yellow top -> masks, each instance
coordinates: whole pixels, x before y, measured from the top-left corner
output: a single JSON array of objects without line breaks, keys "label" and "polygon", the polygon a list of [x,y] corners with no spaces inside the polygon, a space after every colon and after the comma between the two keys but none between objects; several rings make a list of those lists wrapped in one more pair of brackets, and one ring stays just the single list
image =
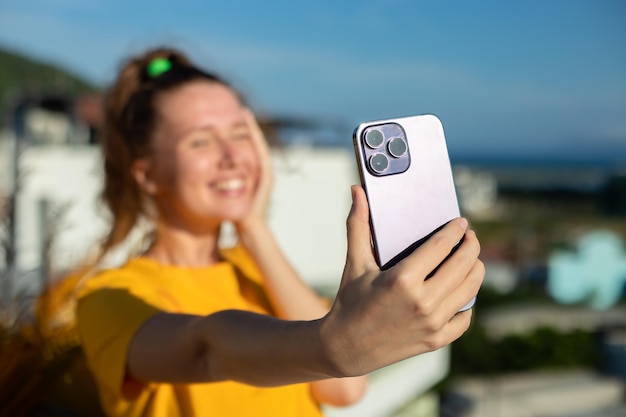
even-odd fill
[{"label": "yellow top", "polygon": [[235,248],[224,252],[225,261],[206,268],[185,268],[163,265],[146,258],[135,258],[120,268],[105,271],[88,280],[80,292],[77,313],[78,327],[89,366],[97,382],[103,407],[110,417],[182,417],[186,416],[251,417],[278,416],[291,417],[319,417],[323,414],[311,396],[309,384],[298,384],[272,388],[261,388],[230,381],[213,383],[179,385],[158,383],[144,384],[129,378],[125,371],[127,350],[134,334],[147,319],[158,313],[165,312],[207,315],[224,309],[238,309],[271,315],[271,307],[264,293],[262,276],[243,248]]}]

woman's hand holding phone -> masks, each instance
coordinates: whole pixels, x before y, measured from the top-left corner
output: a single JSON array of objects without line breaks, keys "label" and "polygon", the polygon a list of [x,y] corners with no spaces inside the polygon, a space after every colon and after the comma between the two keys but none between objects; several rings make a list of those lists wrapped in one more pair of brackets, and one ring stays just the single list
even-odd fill
[{"label": "woman's hand holding phone", "polygon": [[[389,364],[426,352],[436,350],[456,340],[469,328],[472,314],[471,310],[459,312],[477,293],[484,277],[484,266],[478,258],[480,246],[475,234],[467,228],[467,221],[462,218],[454,219],[398,264],[384,271],[379,268],[372,249],[367,199],[361,186],[352,186],[353,204],[347,223],[348,229],[348,253],[341,284],[334,305],[322,324],[322,339],[339,375],[346,376],[362,375]],[[453,248],[464,236],[464,242],[430,279],[425,279],[450,253]],[[343,335],[339,339],[331,335]]]}]

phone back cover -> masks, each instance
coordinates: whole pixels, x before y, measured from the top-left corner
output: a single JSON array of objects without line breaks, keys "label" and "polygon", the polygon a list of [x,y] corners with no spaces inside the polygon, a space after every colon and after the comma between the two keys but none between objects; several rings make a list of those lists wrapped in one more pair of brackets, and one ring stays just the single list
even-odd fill
[{"label": "phone back cover", "polygon": [[[448,152],[442,124],[435,115],[419,115],[414,116],[369,122],[359,125],[354,134],[354,140],[362,183],[368,197],[373,241],[379,264],[384,269],[391,260],[416,242],[421,240],[446,223],[460,215]],[[366,127],[393,122],[401,125],[405,131],[410,155],[410,164],[406,172],[384,176],[373,175],[367,168],[363,153],[362,132]]]}]

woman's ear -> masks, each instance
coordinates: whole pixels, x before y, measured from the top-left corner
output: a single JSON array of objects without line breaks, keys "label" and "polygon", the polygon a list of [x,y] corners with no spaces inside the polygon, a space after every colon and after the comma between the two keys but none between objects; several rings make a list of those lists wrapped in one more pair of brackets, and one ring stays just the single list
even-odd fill
[{"label": "woman's ear", "polygon": [[158,190],[158,186],[152,177],[152,165],[150,161],[146,158],[142,158],[134,161],[131,168],[131,173],[133,177],[137,183],[140,189],[150,195],[156,194]]}]

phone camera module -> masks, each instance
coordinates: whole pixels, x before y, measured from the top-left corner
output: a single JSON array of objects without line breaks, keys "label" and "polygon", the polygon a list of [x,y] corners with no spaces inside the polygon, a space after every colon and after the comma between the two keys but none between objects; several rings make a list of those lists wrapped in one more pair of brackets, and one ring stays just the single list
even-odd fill
[{"label": "phone camera module", "polygon": [[389,166],[389,160],[385,154],[381,153],[376,153],[370,157],[369,161],[371,169],[375,172],[380,174],[387,170]]},{"label": "phone camera module", "polygon": [[378,148],[383,144],[384,140],[384,136],[382,132],[378,130],[373,129],[368,131],[365,137],[365,141],[368,146],[373,149],[377,149]]},{"label": "phone camera module", "polygon": [[407,149],[407,145],[404,139],[399,137],[397,137],[390,140],[387,145],[388,151],[392,156],[396,158],[400,158],[406,153]]},{"label": "phone camera module", "polygon": [[410,167],[410,155],[411,151],[407,136],[402,126],[398,123],[392,121],[369,125],[360,134],[359,145],[355,142],[355,146],[359,147],[363,157],[362,161],[367,171],[371,174],[378,177],[386,177],[404,172]]}]

